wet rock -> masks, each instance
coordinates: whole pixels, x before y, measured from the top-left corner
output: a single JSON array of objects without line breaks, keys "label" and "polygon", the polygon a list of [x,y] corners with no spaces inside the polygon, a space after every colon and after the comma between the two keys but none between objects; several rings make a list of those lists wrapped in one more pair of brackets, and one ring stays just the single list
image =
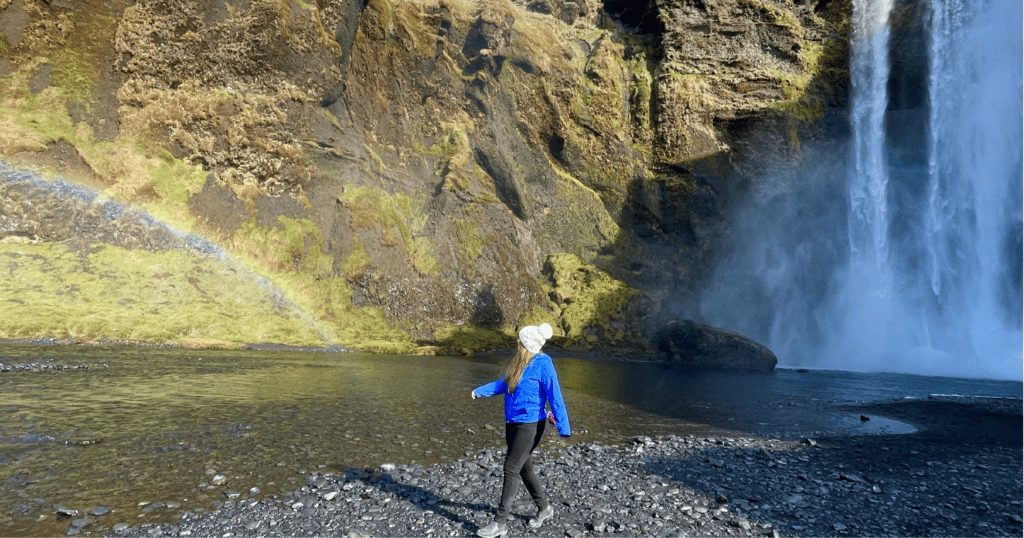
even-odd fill
[{"label": "wet rock", "polygon": [[777,364],[777,357],[767,348],[737,333],[700,324],[690,320],[675,320],[668,323],[657,332],[655,339],[658,348],[670,362],[675,362],[691,368],[702,370],[734,370],[739,371],[772,372]]},{"label": "wet rock", "polygon": [[[1017,496],[1021,455],[1019,445],[952,443],[946,452],[937,453],[931,445],[888,435],[845,441],[825,437],[817,448],[804,442],[762,438],[669,436],[661,438],[639,436],[622,449],[594,442],[536,451],[533,458],[547,493],[556,507],[555,518],[539,532],[526,524],[536,509],[523,494],[512,509],[511,535],[544,536],[784,536],[902,536],[906,535],[995,536],[1019,534],[1021,505]],[[183,514],[179,526],[141,527],[123,531],[134,538],[148,538],[152,532],[183,536],[312,535],[349,536],[469,536],[494,519],[496,497],[500,494],[500,436],[492,447],[466,448],[465,460],[428,466],[397,464],[383,475],[380,469],[347,469],[339,475],[313,474],[296,490],[277,499],[245,500],[213,507],[220,512]],[[954,482],[935,464],[958,470]],[[870,484],[886,491],[884,495],[872,494]],[[572,461],[573,465],[557,465],[557,460]]]},{"label": "wet rock", "polygon": [[233,437],[243,437],[251,427],[245,424],[239,423],[228,428],[227,433]]},{"label": "wet rock", "polygon": [[61,506],[56,507],[56,512],[59,516],[70,517],[78,517],[80,513],[77,509],[71,509]]},{"label": "wet rock", "polygon": [[38,434],[34,432],[30,432],[22,435],[6,439],[4,439],[4,442],[10,444],[27,444],[32,445],[46,443],[55,441],[54,437],[48,435]]},{"label": "wet rock", "polygon": [[104,506],[100,506],[90,510],[87,515],[96,516],[102,516],[110,513],[110,509]]}]

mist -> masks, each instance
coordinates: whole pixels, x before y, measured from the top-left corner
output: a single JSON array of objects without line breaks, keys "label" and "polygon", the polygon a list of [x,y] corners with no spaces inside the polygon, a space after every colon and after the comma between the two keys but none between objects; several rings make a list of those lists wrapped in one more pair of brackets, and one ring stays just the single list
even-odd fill
[{"label": "mist", "polygon": [[1021,3],[1002,0],[964,5],[954,0],[936,0],[929,6],[921,48],[927,79],[909,86],[898,62],[884,56],[895,39],[884,27],[861,32],[863,43],[853,43],[849,139],[803,147],[800,171],[763,178],[730,217],[733,242],[695,312],[679,313],[749,336],[773,349],[782,368],[811,368],[1022,380],[1022,258],[1022,58]]}]

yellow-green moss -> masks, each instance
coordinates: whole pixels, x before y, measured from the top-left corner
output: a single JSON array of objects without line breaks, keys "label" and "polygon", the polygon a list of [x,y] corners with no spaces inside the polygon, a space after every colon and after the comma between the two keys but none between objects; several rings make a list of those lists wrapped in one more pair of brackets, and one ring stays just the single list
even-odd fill
[{"label": "yellow-green moss", "polygon": [[449,325],[435,331],[434,340],[444,349],[450,352],[460,352],[464,350],[475,351],[500,348],[506,348],[515,344],[515,334],[511,329],[495,330],[469,325],[465,326],[457,326]]},{"label": "yellow-green moss", "polygon": [[548,256],[545,262],[545,271],[550,270],[550,274],[540,280],[541,287],[561,309],[559,323],[569,341],[576,342],[589,340],[585,331],[589,327],[601,327],[606,335],[615,338],[618,331],[614,330],[609,323],[639,292],[594,266],[584,264],[577,255],[562,253]]},{"label": "yellow-green moss", "polygon": [[344,274],[353,276],[361,272],[373,262],[368,252],[363,246],[357,235],[352,236],[353,246],[353,250],[342,266],[342,270]]},{"label": "yellow-green moss", "polygon": [[[66,103],[94,98],[97,75],[90,67],[95,52],[86,44],[70,45],[52,54],[22,61],[9,76],[0,78],[0,155],[44,150],[48,144],[62,140],[75,147],[112,198],[135,204],[173,227],[188,231],[194,226],[187,200],[203,186],[207,173],[199,167],[173,157],[164,149],[162,128],[170,131],[171,140],[188,150],[208,155],[215,150],[213,135],[204,128],[222,126],[232,153],[239,148],[256,151],[278,161],[262,163],[269,169],[286,162],[298,163],[303,154],[300,143],[285,143],[273,137],[259,134],[286,122],[285,103],[309,98],[293,85],[284,84],[276,96],[218,88],[204,89],[184,84],[176,90],[157,90],[137,84],[120,87],[118,97],[123,103],[117,142],[98,141],[86,122],[72,122]],[[288,316],[299,317],[322,342],[344,344],[371,351],[404,352],[415,347],[408,334],[391,326],[381,309],[353,309],[348,282],[334,274],[334,259],[323,252],[323,240],[316,226],[308,220],[283,218],[270,230],[248,221],[225,244],[239,254],[253,276],[248,280],[278,288],[300,308]],[[208,334],[180,328],[178,318],[204,320],[191,314],[189,306],[171,302],[161,309],[160,318],[147,318],[129,334],[99,324],[101,318],[117,310],[96,305],[69,310],[79,322],[63,332],[49,323],[47,315],[19,317],[19,335],[61,336],[160,340],[183,333],[191,342],[230,340],[223,328]],[[354,218],[391,224],[389,230],[406,246],[418,270],[428,274],[438,269],[431,247],[411,238],[426,222],[408,196],[381,194],[374,207],[354,210]],[[282,36],[316,35],[314,40],[304,39],[304,47],[319,41],[338,47],[317,21],[309,19],[311,3],[281,2],[269,7],[279,9]],[[268,341],[312,345],[298,329],[281,329],[292,336],[277,336],[282,321],[263,322],[264,329],[238,330],[237,341]],[[221,175],[243,200],[252,202],[267,189],[231,167]],[[51,65],[51,86],[33,94],[29,89],[29,80],[40,68]],[[117,21],[103,19],[88,23],[103,26],[102,36],[114,33]],[[208,304],[208,297],[194,299],[195,304]],[[173,272],[188,274],[181,267]],[[32,299],[43,306],[47,301]],[[367,218],[367,211],[378,213]]]},{"label": "yellow-green moss", "polygon": [[53,53],[50,62],[53,68],[51,75],[51,84],[62,89],[69,100],[86,103],[95,98],[96,86],[98,75],[93,64],[85,61],[80,53],[69,48],[65,48]]},{"label": "yellow-green moss", "polygon": [[437,259],[428,241],[414,240],[413,235],[421,232],[426,222],[426,217],[419,209],[421,202],[403,193],[392,195],[382,190],[362,185],[348,185],[338,199],[351,213],[351,222],[354,229],[378,229],[386,242],[390,236],[391,246],[402,245],[420,274],[434,274],[437,269]]},{"label": "yellow-green moss", "polygon": [[[191,196],[201,191],[208,173],[197,166],[191,165],[173,158],[169,153],[164,152],[163,158],[148,165],[148,173],[153,179],[154,189],[171,208],[182,209],[186,207]],[[180,215],[174,220],[182,220]],[[158,217],[167,218],[157,214]]]},{"label": "yellow-green moss", "polygon": [[[332,271],[333,259],[322,251],[323,239],[317,227],[310,220],[279,217],[277,228],[262,228],[251,221],[240,226],[232,240],[233,249],[266,268],[265,275],[291,299],[304,309],[322,320],[335,342],[366,351],[394,353],[406,353],[416,347],[409,334],[393,326],[380,308],[358,308],[351,305],[351,291],[344,276],[335,276]],[[342,267],[343,272],[349,275],[370,263],[367,251],[355,240],[355,250]]]},{"label": "yellow-green moss", "polygon": [[803,29],[800,23],[791,12],[781,9],[774,5],[758,0],[741,0],[740,4],[752,9],[763,17],[765,21],[783,28],[791,36],[800,39],[803,37]]},{"label": "yellow-green moss", "polygon": [[478,259],[483,255],[484,243],[483,237],[478,226],[473,219],[454,219],[459,242],[466,257],[471,261]]},{"label": "yellow-green moss", "polygon": [[[560,308],[552,302],[547,306],[555,311],[550,311],[538,305],[533,305],[529,311],[520,318],[519,328],[529,325],[539,325],[543,323],[547,323],[553,327],[562,327],[558,317],[561,312]],[[556,333],[553,337],[560,337],[564,335]]]},{"label": "yellow-green moss", "polygon": [[523,9],[515,11],[513,29],[518,33],[518,38],[512,44],[511,57],[524,60],[537,67],[542,73],[559,72],[565,73],[570,70],[569,63],[563,54],[564,46],[560,36],[559,27],[560,22],[554,17],[530,12]]},{"label": "yellow-green moss", "polygon": [[440,271],[439,265],[433,243],[429,238],[423,237],[415,237],[413,245],[413,263],[415,268],[419,274],[424,276],[431,275],[438,275]]},{"label": "yellow-green moss", "polygon": [[183,250],[156,253],[142,250],[128,250],[106,245],[94,245],[82,252],[74,252],[63,244],[0,244],[0,303],[4,312],[0,319],[0,338],[58,337],[85,340],[105,339],[202,345],[266,342],[308,346],[328,344],[300,312],[291,310],[274,300],[272,290],[252,279],[244,278],[221,260],[195,256]]},{"label": "yellow-green moss", "polygon": [[383,171],[387,170],[387,167],[379,155],[368,145],[364,144],[363,146],[365,150],[369,153],[377,171]]},{"label": "yellow-green moss", "polygon": [[[568,250],[582,257],[586,249],[591,249],[596,245],[614,243],[624,236],[622,229],[607,211],[599,194],[549,159],[549,163],[556,176],[561,180],[559,186],[559,198],[574,201],[563,209],[555,219],[549,219],[538,235],[554,240],[566,246]],[[576,236],[573,232],[581,234]]]},{"label": "yellow-green moss", "polygon": [[[842,65],[848,52],[847,45],[842,41],[848,38],[848,32],[844,33],[842,28],[826,26],[825,30],[838,37],[829,39],[822,44],[811,42],[802,42],[801,62],[805,68],[805,75],[785,74],[777,71],[772,74],[779,80],[785,100],[773,104],[772,107],[782,112],[787,120],[789,138],[791,145],[798,148],[800,144],[798,133],[798,128],[801,124],[814,122],[823,117],[826,105],[823,99],[845,80],[846,70]],[[817,22],[828,25],[823,19],[815,18]]]}]

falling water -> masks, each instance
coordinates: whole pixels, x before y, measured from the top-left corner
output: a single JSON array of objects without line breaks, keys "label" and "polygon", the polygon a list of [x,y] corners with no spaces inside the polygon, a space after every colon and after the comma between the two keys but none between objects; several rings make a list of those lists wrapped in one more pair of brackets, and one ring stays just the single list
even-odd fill
[{"label": "falling water", "polygon": [[864,357],[880,356],[886,352],[888,336],[898,315],[891,307],[893,292],[893,276],[889,261],[889,224],[890,216],[888,195],[889,173],[886,157],[886,113],[888,102],[890,19],[893,8],[893,0],[855,0],[853,4],[853,29],[851,41],[851,102],[852,160],[847,181],[848,203],[849,266],[845,273],[845,292],[840,299],[845,316],[836,317],[836,323],[840,324],[838,347],[855,356]]},{"label": "falling water", "polygon": [[1021,228],[1022,146],[1021,3],[1010,0],[981,1],[969,4],[961,0],[932,0],[929,24],[929,80],[928,195],[923,237],[928,254],[926,281],[930,300],[925,311],[926,327],[931,330],[927,345],[953,350],[961,359],[983,370],[1021,373]]},{"label": "falling water", "polygon": [[682,304],[678,313],[742,333],[768,345],[779,356],[780,366],[869,371],[893,371],[947,376],[1022,379],[1022,165],[1022,63],[1022,2],[1014,0],[854,0],[848,141],[840,138],[803,148],[809,157],[798,173],[763,178],[750,202],[733,216],[737,241],[695,313]]},{"label": "falling water", "polygon": [[[894,137],[907,131],[893,122],[893,101],[888,95],[891,3],[857,0],[854,6],[855,29],[851,49],[853,163],[848,179],[850,256],[844,273],[847,280],[831,315],[842,320],[828,342],[834,359],[857,368],[990,377],[1021,377],[1020,223],[1021,219],[1021,39],[1019,2],[1004,0],[972,2],[969,7],[963,0],[931,0],[924,23],[928,76],[921,88],[927,92],[924,166],[919,166],[894,148],[914,145]],[[923,175],[923,189],[916,186]]]},{"label": "falling water", "polygon": [[888,20],[893,7],[892,0],[858,0],[853,4],[854,30],[851,45],[851,81],[853,100],[851,115],[854,160],[849,183],[850,209],[849,225],[850,247],[858,261],[873,260],[876,270],[885,270],[888,245],[888,213],[887,192],[888,176],[884,155],[885,134],[885,114],[887,106],[887,85],[889,73],[889,29]]}]

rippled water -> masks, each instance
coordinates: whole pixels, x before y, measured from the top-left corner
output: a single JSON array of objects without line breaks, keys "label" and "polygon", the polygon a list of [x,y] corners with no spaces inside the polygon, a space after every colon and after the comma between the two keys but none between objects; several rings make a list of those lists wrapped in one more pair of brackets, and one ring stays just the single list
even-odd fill
[{"label": "rippled water", "polygon": [[[507,357],[400,357],[337,353],[206,351],[13,345],[0,345],[0,363],[16,364],[47,360],[66,365],[89,364],[89,369],[0,372],[0,535],[63,535],[69,521],[54,514],[58,505],[84,512],[101,505],[113,510],[88,529],[96,532],[120,522],[176,521],[180,509],[207,509],[233,491],[245,499],[254,486],[264,496],[294,489],[303,484],[303,472],[336,472],[348,467],[374,467],[387,462],[425,464],[464,457],[467,450],[504,447],[501,398],[470,400],[470,389],[501,376]],[[870,422],[828,409],[832,404],[927,395],[933,393],[1021,397],[1021,383],[822,371],[779,371],[772,375],[696,374],[659,364],[584,360],[560,357],[553,353],[575,433],[572,441],[622,444],[632,435],[697,434],[755,434],[795,438],[828,434],[913,431],[910,426],[874,416]],[[207,488],[213,476],[207,470],[226,475],[227,485]],[[543,447],[556,451],[562,440],[550,434]]]}]

